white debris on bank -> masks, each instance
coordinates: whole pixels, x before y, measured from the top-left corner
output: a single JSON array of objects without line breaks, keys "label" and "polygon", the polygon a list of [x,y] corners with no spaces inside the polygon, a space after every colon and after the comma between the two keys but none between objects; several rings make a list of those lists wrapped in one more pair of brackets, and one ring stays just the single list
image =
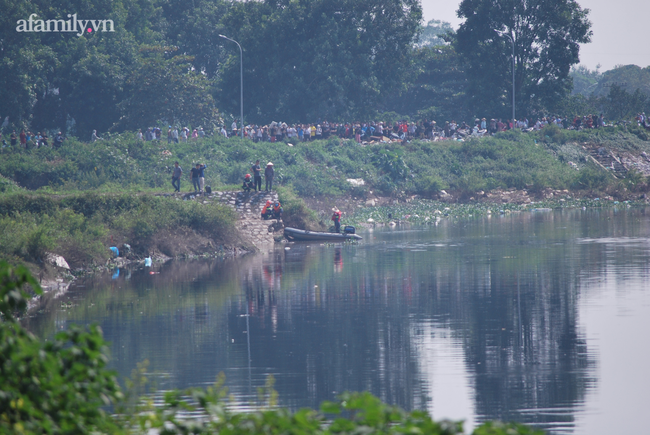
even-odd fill
[{"label": "white debris on bank", "polygon": [[354,179],[349,178],[351,179],[346,179],[347,182],[356,187],[357,186],[361,186],[365,185],[365,182],[362,178]]},{"label": "white debris on bank", "polygon": [[47,252],[45,255],[45,261],[50,264],[58,267],[70,270],[70,267],[67,262],[62,256],[52,253]]}]

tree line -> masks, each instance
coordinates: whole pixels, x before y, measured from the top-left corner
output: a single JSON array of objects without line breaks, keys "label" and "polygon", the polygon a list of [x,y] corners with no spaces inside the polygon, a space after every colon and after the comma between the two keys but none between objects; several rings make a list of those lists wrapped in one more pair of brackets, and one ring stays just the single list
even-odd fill
[{"label": "tree line", "polygon": [[[110,2],[87,2],[80,0],[0,0],[3,13],[0,17],[0,114],[5,128],[64,129],[85,139],[93,131],[121,131],[161,124],[202,126],[208,131],[240,111],[240,58],[237,46],[219,35],[225,35],[239,42],[243,50],[244,114],[246,122],[312,122],[316,120],[365,120],[387,112],[443,122],[450,119],[468,120],[478,116],[510,118],[512,95],[512,49],[514,44],[516,117],[533,117],[546,113],[573,114],[571,67],[579,63],[579,44],[589,42],[591,35],[588,11],[572,0],[463,0],[456,13],[464,20],[457,32],[437,20],[424,24],[419,0],[266,0],[254,2],[232,2],[224,0],[118,0]],[[85,20],[112,20],[114,32],[83,32],[82,36],[68,32],[17,32],[17,21],[28,19],[34,13],[36,19],[65,19],[69,13]]]}]

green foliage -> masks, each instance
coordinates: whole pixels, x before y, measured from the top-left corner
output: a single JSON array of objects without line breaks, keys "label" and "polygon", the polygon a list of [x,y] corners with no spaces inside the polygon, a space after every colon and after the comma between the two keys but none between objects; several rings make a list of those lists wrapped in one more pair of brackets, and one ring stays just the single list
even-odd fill
[{"label": "green foliage", "polygon": [[30,213],[16,214],[10,217],[5,216],[0,218],[0,252],[5,256],[18,256],[33,260],[39,260],[45,252],[55,248],[59,232],[55,220],[46,215],[34,215]]},{"label": "green foliage", "polygon": [[21,189],[16,182],[5,177],[0,175],[0,193],[12,193],[21,191]]},{"label": "green foliage", "polygon": [[[431,47],[425,46],[416,50],[413,54],[414,61],[411,73],[411,82],[408,88],[397,98],[391,103],[398,112],[410,115],[417,120],[425,119],[434,120],[440,125],[449,120],[467,120],[472,114],[468,106],[468,100],[466,92],[467,84],[467,78],[462,59],[452,45]],[[400,120],[404,117],[399,117],[393,120]]]},{"label": "green foliage", "polygon": [[440,177],[431,175],[426,175],[415,180],[415,192],[426,197],[430,197],[434,196],[444,189],[447,189],[448,187]]},{"label": "green foliage", "polygon": [[304,200],[296,195],[290,187],[281,187],[277,189],[278,193],[278,198],[283,208],[283,221],[286,226],[297,228],[313,230],[322,230],[322,226],[319,222],[316,213],[308,207]]},{"label": "green foliage", "polygon": [[[2,259],[0,262],[0,311],[1,321],[10,322],[15,322],[15,314],[25,310],[27,306],[28,295],[23,287],[28,285],[37,294],[42,294],[42,290],[40,286],[25,266],[12,266]],[[5,323],[0,323],[1,326]]]},{"label": "green foliage", "polygon": [[[426,177],[438,177],[445,189],[465,191],[515,187],[522,188],[534,183],[549,183],[545,187],[564,188],[574,184],[579,174],[566,164],[570,160],[578,163],[584,152],[574,143],[595,142],[615,147],[619,144],[627,144],[636,150],[645,149],[642,140],[646,132],[631,125],[627,134],[623,128],[586,131],[563,130],[552,125],[537,133],[507,132],[477,140],[470,138],[463,142],[446,141],[359,145],[352,141],[329,140],[295,144],[290,147],[285,143],[255,143],[237,138],[214,137],[173,144],[157,141],[139,141],[131,134],[120,134],[92,144],[69,141],[62,149],[15,150],[0,159],[0,173],[33,189],[38,188],[45,192],[65,193],[62,204],[87,217],[98,215],[103,221],[109,210],[127,211],[146,200],[137,198],[147,193],[171,190],[171,167],[176,159],[185,170],[182,183],[182,190],[190,188],[186,173],[197,162],[207,163],[206,182],[212,189],[237,188],[255,160],[260,159],[263,166],[270,161],[275,163],[274,187],[291,187],[296,194],[302,197],[349,194],[364,197],[363,192],[353,192],[347,178],[364,178],[365,189],[396,195],[403,191],[421,191]],[[6,195],[0,202],[0,216],[15,212],[46,213],[53,217],[57,207],[51,197],[41,196],[38,200],[25,196]],[[141,229],[145,234],[155,230],[149,213],[160,213],[160,221],[171,222],[164,210],[153,207],[153,211],[142,214]],[[95,193],[79,196],[78,191],[89,190],[92,185]],[[604,176],[602,189],[611,183]],[[125,224],[123,228],[132,231],[134,226]],[[106,196],[99,192],[112,192]]]},{"label": "green foliage", "polygon": [[567,97],[560,105],[562,113],[563,113],[572,120],[574,116],[583,116],[589,114],[600,114],[604,112],[603,103],[603,99],[593,94],[586,96],[582,94],[575,94]]},{"label": "green foliage", "polygon": [[558,126],[554,124],[549,124],[539,131],[539,137],[542,141],[555,143],[560,144],[566,143],[567,139],[567,130],[562,129]]},{"label": "green foliage", "polygon": [[[213,131],[217,125],[221,124],[212,94],[211,84],[206,76],[192,69],[192,58],[187,56],[177,56],[165,60],[164,55],[175,50],[164,47],[154,47],[145,50],[152,55],[144,59],[126,82],[128,97],[119,104],[122,116],[115,128],[121,130],[155,125],[160,121],[176,126],[204,126],[209,131]],[[163,128],[163,136],[167,136],[167,129]]]},{"label": "green foliage", "polygon": [[34,279],[24,267],[14,268],[0,261],[0,308],[5,320],[0,326],[0,433],[47,433],[51,434],[66,433],[86,434],[97,433],[117,433],[122,431],[102,408],[121,399],[122,395],[114,373],[106,369],[107,360],[107,348],[98,325],[85,330],[76,327],[58,333],[53,340],[41,342],[14,321],[13,311],[25,307],[27,298],[22,286],[29,284],[35,291],[40,293],[40,288]]},{"label": "green foliage", "polygon": [[[333,0],[326,3],[310,0],[287,2],[233,2],[224,15],[215,11],[213,22],[219,22],[223,27],[222,33],[238,41],[243,49],[245,120],[265,124],[272,120],[303,121],[361,118],[369,116],[396,91],[402,90],[411,60],[410,51],[419,29],[422,12],[420,3],[415,0]],[[219,79],[220,97],[224,110],[231,113],[239,113],[240,95],[240,66],[239,51],[235,44],[222,39],[218,44],[223,46],[227,54]]]},{"label": "green foliage", "polygon": [[518,116],[531,115],[544,109],[554,109],[571,91],[570,67],[579,62],[579,44],[589,42],[591,34],[590,23],[587,18],[588,10],[582,9],[577,2],[565,0],[540,0],[528,1],[518,0],[507,4],[491,0],[463,0],[459,6],[458,16],[464,20],[457,32],[456,49],[465,62],[469,85],[467,91],[472,97],[470,107],[478,113],[485,113],[506,118],[510,116],[512,96],[512,42],[508,37],[499,35],[502,31],[514,39],[516,65],[515,80],[515,94]]},{"label": "green foliage", "polygon": [[[595,70],[591,71],[585,65],[579,65],[571,67],[570,75],[572,79],[573,83],[572,95],[576,95],[589,96],[594,93],[597,85],[603,74],[599,71],[600,65],[597,66]],[[585,111],[580,113],[586,113]]]},{"label": "green foliage", "polygon": [[650,96],[650,67],[642,68],[636,65],[618,65],[612,69],[604,72],[599,78],[598,82],[593,92],[597,95],[604,96],[608,94],[611,87],[615,85],[620,87],[629,93],[634,93],[637,89],[646,96]]},{"label": "green foliage", "polygon": [[[248,413],[232,413],[224,402],[228,390],[223,385],[223,375],[220,375],[215,386],[204,390],[194,389],[187,392],[185,397],[189,396],[192,400],[187,402],[179,392],[167,393],[163,407],[139,413],[138,423],[141,433],[151,428],[167,435],[188,433],[205,435],[219,433],[238,434],[279,433],[325,435],[363,433],[394,435],[401,434],[460,435],[464,433],[461,422],[445,421],[435,422],[426,411],[417,411],[407,412],[397,407],[385,404],[369,393],[344,393],[335,401],[328,401],[321,403],[320,412],[308,409],[302,409],[293,413],[285,409],[274,409],[267,405],[256,411]],[[473,435],[542,435],[542,431],[537,431],[521,424],[506,424],[498,422],[488,422],[476,428]],[[181,413],[196,412],[206,417],[199,420],[180,418]],[[272,389],[272,385],[268,383],[264,390]],[[265,393],[266,398],[273,395]]]},{"label": "green foliage", "polygon": [[391,150],[385,149],[378,152],[375,157],[375,162],[379,169],[383,174],[381,175],[386,175],[393,181],[403,180],[409,175],[409,169],[403,158],[403,151],[400,149]]},{"label": "green foliage", "polygon": [[613,180],[612,176],[594,165],[590,165],[578,171],[578,175],[573,182],[571,187],[575,189],[591,190],[602,189],[602,187],[606,185]]},{"label": "green foliage", "polygon": [[426,26],[422,26],[418,38],[418,46],[422,47],[423,46],[443,46],[448,44],[447,40],[454,31],[450,23],[443,21],[433,19],[427,22]]},{"label": "green foliage", "polygon": [[644,176],[643,173],[636,168],[630,168],[625,177],[624,182],[625,186],[631,191],[639,192],[642,191],[646,191],[648,188],[648,177]]},{"label": "green foliage", "polygon": [[632,93],[627,92],[624,88],[616,84],[612,84],[606,98],[606,114],[609,119],[614,119],[619,120],[624,119],[628,119],[634,116],[638,113],[644,110],[650,100],[650,94],[645,94],[638,88]]},{"label": "green foliage", "polygon": [[41,260],[45,252],[52,251],[64,256],[72,266],[97,263],[108,259],[108,235],[113,234],[132,244],[135,252],[145,253],[153,236],[161,231],[184,227],[219,240],[231,240],[235,218],[234,212],[228,207],[214,204],[206,205],[193,201],[178,201],[162,197],[85,193],[56,199],[49,196],[21,194],[0,196],[0,255],[6,257],[15,256],[31,260]]}]

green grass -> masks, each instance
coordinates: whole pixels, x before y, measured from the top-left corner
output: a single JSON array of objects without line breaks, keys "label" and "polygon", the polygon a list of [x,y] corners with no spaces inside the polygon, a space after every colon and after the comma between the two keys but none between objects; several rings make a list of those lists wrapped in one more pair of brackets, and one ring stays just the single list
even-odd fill
[{"label": "green grass", "polygon": [[583,166],[585,153],[579,145],[584,142],[593,142],[637,151],[650,150],[650,143],[630,132],[615,128],[586,132],[568,131],[550,127],[540,132],[524,134],[515,132],[502,133],[494,137],[457,142],[453,141],[380,144],[361,146],[352,141],[335,138],[307,143],[256,143],[238,138],[213,137],[176,144],[158,141],[138,142],[132,134],[117,135],[91,144],[69,139],[61,149],[5,150],[0,161],[0,174],[24,188],[49,193],[67,193],[87,191],[106,192],[171,192],[171,171],[174,161],[179,161],[184,170],[183,190],[191,188],[187,175],[196,162],[207,163],[206,184],[217,190],[239,188],[244,174],[250,173],[250,164],[259,158],[263,167],[270,160],[276,169],[275,185],[290,187],[300,197],[358,194],[345,179],[363,178],[367,189],[384,195],[419,194],[430,197],[443,188],[465,195],[475,191],[499,188],[579,188],[583,186],[604,190],[616,183],[612,180],[591,174],[583,175],[569,167],[568,160]]},{"label": "green grass", "polygon": [[174,199],[147,195],[115,194],[102,194],[89,192],[81,194],[72,194],[61,197],[50,195],[21,193],[0,195],[0,257],[16,257],[39,262],[48,250],[62,255],[73,265],[87,265],[100,263],[109,257],[108,245],[112,237],[115,244],[130,243],[137,254],[144,254],[151,239],[159,232],[165,230],[190,229],[216,240],[230,240],[234,230],[235,214],[229,207],[216,204],[203,204],[193,201],[179,201]]},{"label": "green grass", "polygon": [[[422,142],[359,145],[353,141],[335,138],[307,143],[292,142],[256,143],[238,138],[213,137],[176,144],[158,141],[140,142],[130,133],[115,135],[94,143],[83,143],[71,138],[59,149],[3,149],[0,161],[0,256],[21,258],[37,261],[49,250],[68,254],[77,265],[103,261],[107,258],[106,246],[111,235],[127,242],[144,252],[156,233],[182,227],[222,240],[232,231],[235,215],[225,207],[163,198],[152,194],[172,191],[171,172],[174,162],[178,160],[185,171],[182,181],[182,191],[190,191],[189,170],[196,163],[207,163],[206,184],[217,190],[239,190],[243,176],[255,160],[274,163],[275,180],[287,223],[302,228],[319,229],[323,226],[305,204],[304,198],[349,196],[363,199],[370,194],[402,198],[414,194],[434,199],[443,188],[465,203],[479,191],[515,188],[535,193],[547,188],[589,191],[594,196],[619,192],[645,192],[649,181],[640,173],[631,171],[627,180],[618,180],[585,158],[583,143],[599,144],[621,151],[650,152],[648,137],[637,128],[606,128],[585,132],[561,130],[552,126],[535,133],[504,132],[492,137],[462,141]],[[346,179],[364,179],[364,186],[353,186]],[[568,161],[578,163],[579,170],[572,169]],[[404,214],[418,215],[417,211]]]}]

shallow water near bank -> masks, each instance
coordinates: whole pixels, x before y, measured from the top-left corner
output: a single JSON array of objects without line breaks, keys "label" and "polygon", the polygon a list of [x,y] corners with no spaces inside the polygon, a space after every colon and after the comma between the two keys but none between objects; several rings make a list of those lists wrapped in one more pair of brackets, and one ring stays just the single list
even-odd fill
[{"label": "shallow water near bank", "polygon": [[150,268],[132,269],[76,281],[64,296],[46,295],[24,324],[42,338],[70,325],[98,322],[111,346],[111,366],[126,378],[141,360],[149,359],[149,376],[161,390],[211,385],[222,370],[239,407],[247,408],[270,373],[274,376],[282,407],[313,407],[345,390],[368,390],[385,401],[409,409],[428,409],[435,418],[465,419],[467,432],[478,423],[492,418],[530,423],[557,434],[645,433],[644,405],[650,402],[650,375],[646,368],[650,356],[647,334],[650,329],[650,209],[587,209],[515,214],[457,221],[440,221],[438,225],[398,227],[364,231],[361,243],[340,245],[292,244],[269,253],[227,260],[170,262]]}]

